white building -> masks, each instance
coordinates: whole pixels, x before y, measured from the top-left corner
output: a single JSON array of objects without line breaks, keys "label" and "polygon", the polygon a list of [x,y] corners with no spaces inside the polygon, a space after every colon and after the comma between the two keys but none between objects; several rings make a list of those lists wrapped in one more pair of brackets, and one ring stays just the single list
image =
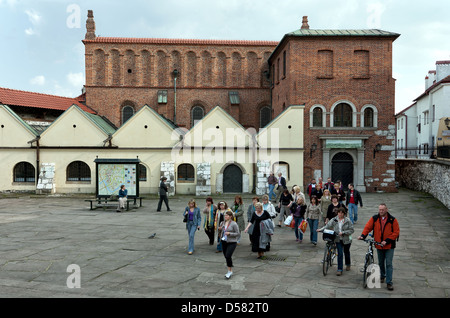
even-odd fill
[{"label": "white building", "polygon": [[439,125],[439,121],[443,118],[450,117],[450,60],[445,61],[436,61],[436,70],[430,70],[425,78],[425,91],[415,99],[413,104],[396,114],[396,158],[429,158],[436,153],[436,144]]}]

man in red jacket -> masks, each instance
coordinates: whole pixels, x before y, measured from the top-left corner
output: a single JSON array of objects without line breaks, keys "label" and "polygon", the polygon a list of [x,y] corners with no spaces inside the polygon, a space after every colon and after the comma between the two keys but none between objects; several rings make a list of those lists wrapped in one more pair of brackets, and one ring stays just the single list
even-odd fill
[{"label": "man in red jacket", "polygon": [[400,231],[399,225],[397,219],[388,213],[388,209],[385,203],[379,204],[379,213],[370,218],[370,219],[365,226],[361,235],[357,238],[361,240],[365,238],[373,229],[374,240],[377,242],[381,242],[381,245],[375,245],[377,250],[378,257],[378,261],[380,269],[381,282],[386,281],[388,290],[393,290],[393,284],[392,280],[393,272],[393,262],[394,250],[396,246],[396,241],[399,237]]}]

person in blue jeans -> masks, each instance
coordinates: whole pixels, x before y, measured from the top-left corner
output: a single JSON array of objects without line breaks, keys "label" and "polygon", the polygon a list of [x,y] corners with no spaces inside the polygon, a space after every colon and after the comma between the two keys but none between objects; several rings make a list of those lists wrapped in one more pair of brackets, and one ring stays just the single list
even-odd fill
[{"label": "person in blue jeans", "polygon": [[337,234],[335,241],[338,253],[337,257],[338,261],[338,266],[336,275],[341,276],[343,271],[344,259],[345,258],[346,271],[349,271],[351,267],[350,249],[352,240],[351,234],[354,234],[354,229],[353,224],[350,219],[346,216],[347,213],[344,207],[340,207],[338,210],[338,214],[330,220],[328,222],[325,226],[317,230],[317,232],[321,232],[325,229],[333,230]]},{"label": "person in blue jeans", "polygon": [[293,217],[295,222],[294,231],[296,237],[296,241],[300,243],[302,242],[303,238],[303,232],[299,229],[298,228],[304,218],[307,207],[304,202],[303,198],[300,195],[297,199],[297,201],[292,204],[291,209],[291,214]]},{"label": "person in blue jeans", "polygon": [[360,194],[354,187],[353,183],[349,183],[348,186],[349,189],[346,195],[346,204],[348,208],[349,216],[353,224],[357,222],[358,218],[358,202],[362,208],[363,206],[362,199]]},{"label": "person in blue jeans", "polygon": [[188,248],[188,253],[189,255],[193,254],[194,250],[194,240],[195,234],[197,230],[200,230],[201,222],[201,216],[200,209],[198,208],[196,203],[194,199],[192,199],[188,202],[188,206],[185,209],[183,216],[185,217],[187,216],[186,228],[188,232],[189,241]]},{"label": "person in blue jeans", "polygon": [[275,186],[277,185],[278,181],[273,172],[271,171],[269,176],[268,179],[269,196],[269,200],[272,201],[276,200],[277,196],[274,192]]},{"label": "person in blue jeans", "polygon": [[321,216],[321,207],[316,196],[312,194],[310,201],[310,203],[307,208],[306,213],[306,219],[308,220],[308,224],[310,229],[310,240],[312,244],[317,245],[317,231],[319,220]]}]

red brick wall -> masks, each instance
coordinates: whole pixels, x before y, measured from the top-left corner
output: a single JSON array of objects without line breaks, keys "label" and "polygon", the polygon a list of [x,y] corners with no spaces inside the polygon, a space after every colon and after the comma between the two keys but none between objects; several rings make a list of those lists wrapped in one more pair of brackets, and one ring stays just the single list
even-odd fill
[{"label": "red brick wall", "polygon": [[[205,113],[219,105],[231,114],[245,127],[259,127],[259,109],[270,104],[270,82],[264,77],[264,71],[268,69],[268,58],[276,46],[277,42],[215,41],[180,40],[179,42],[169,40],[143,39],[129,39],[124,43],[123,39],[98,38],[94,40],[85,40],[86,62],[86,103],[101,115],[105,115],[117,126],[121,126],[121,107],[125,104],[132,104],[137,112],[145,103],[161,114],[172,120],[174,111],[174,82],[172,73],[175,68],[181,72],[177,82],[177,124],[191,128],[191,108],[197,105],[203,106]],[[157,90],[168,90],[168,104],[157,104]],[[228,95],[229,91],[239,91],[240,105],[231,106]]]},{"label": "red brick wall", "polygon": [[[386,191],[396,191],[394,181],[387,182],[383,181],[389,179],[389,172],[395,170],[394,161],[391,157],[391,151],[387,150],[377,152],[374,160],[372,151],[377,143],[386,146],[393,146],[391,137],[389,132],[395,124],[395,81],[392,77],[392,46],[393,38],[357,37],[294,37],[286,39],[271,59],[271,63],[275,65],[275,81],[273,91],[273,108],[275,116],[282,112],[283,108],[292,105],[305,105],[304,132],[305,161],[304,176],[305,186],[313,177],[313,170],[322,170],[322,153],[323,141],[318,137],[325,135],[366,135],[370,136],[365,142],[365,162],[373,162],[372,178],[379,181],[366,182],[367,191],[381,190]],[[336,128],[330,127],[330,112],[333,104],[341,100],[346,100],[355,105],[357,113],[356,128]],[[378,111],[378,128],[361,128],[360,113],[362,107],[367,104],[374,105]],[[316,103],[326,107],[326,128],[310,128],[310,110]],[[286,50],[286,77],[282,77],[283,55]],[[310,159],[309,152],[313,143],[319,146]],[[332,60],[333,65],[327,65]],[[278,64],[280,72],[278,77]],[[326,180],[327,176],[322,176]]]}]

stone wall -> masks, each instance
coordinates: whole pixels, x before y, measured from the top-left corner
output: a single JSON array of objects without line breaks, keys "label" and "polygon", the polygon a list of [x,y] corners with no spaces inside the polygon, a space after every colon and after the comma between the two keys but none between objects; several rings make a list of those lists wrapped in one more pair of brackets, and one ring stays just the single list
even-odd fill
[{"label": "stone wall", "polygon": [[432,160],[408,159],[396,159],[396,179],[400,186],[413,190],[426,192],[432,195],[450,209],[450,161]]}]

